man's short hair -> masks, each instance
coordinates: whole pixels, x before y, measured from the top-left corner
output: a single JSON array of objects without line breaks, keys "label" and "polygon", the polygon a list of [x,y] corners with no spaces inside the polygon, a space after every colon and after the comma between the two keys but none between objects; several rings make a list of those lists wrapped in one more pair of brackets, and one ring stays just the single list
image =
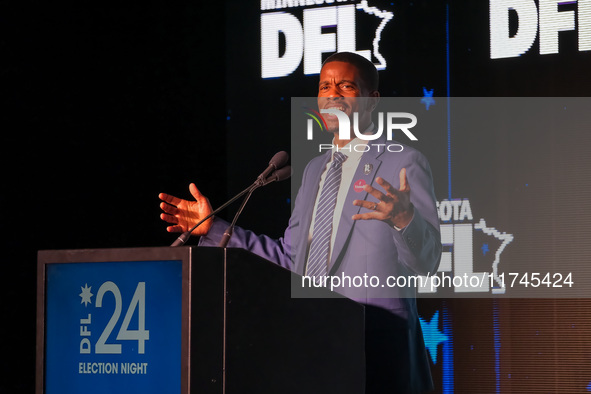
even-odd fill
[{"label": "man's short hair", "polygon": [[322,68],[327,63],[336,61],[348,63],[354,65],[359,70],[361,78],[365,85],[365,88],[371,91],[369,92],[378,90],[379,81],[378,72],[373,63],[364,57],[355,53],[349,52],[338,52],[328,57],[323,63]]}]

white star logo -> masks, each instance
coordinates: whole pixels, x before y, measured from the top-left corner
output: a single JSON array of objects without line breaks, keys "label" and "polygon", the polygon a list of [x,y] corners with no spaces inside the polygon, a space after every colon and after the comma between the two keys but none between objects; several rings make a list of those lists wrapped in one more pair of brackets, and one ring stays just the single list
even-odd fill
[{"label": "white star logo", "polygon": [[91,298],[93,295],[90,290],[91,290],[92,286],[88,287],[87,283],[85,286],[81,288],[82,292],[78,295],[81,297],[81,304],[84,303],[86,308],[89,303],[92,304]]}]

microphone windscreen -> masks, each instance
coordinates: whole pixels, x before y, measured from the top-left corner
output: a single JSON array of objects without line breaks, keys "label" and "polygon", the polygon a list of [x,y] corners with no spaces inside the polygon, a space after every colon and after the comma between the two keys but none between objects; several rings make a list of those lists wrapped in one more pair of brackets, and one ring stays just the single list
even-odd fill
[{"label": "microphone windscreen", "polygon": [[291,177],[292,173],[292,171],[291,166],[286,166],[276,171],[272,174],[270,178],[273,178],[274,181],[282,181],[287,179]]},{"label": "microphone windscreen", "polygon": [[269,165],[273,165],[276,169],[280,169],[286,165],[289,159],[289,155],[288,153],[284,151],[280,151],[273,156],[269,163]]}]

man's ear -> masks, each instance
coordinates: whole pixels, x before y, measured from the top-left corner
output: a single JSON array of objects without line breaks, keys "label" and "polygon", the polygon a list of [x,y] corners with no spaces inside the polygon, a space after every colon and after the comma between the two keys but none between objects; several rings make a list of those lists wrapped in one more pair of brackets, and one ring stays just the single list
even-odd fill
[{"label": "man's ear", "polygon": [[374,111],[378,104],[380,100],[380,95],[379,91],[375,90],[368,95],[368,109],[370,112]]}]

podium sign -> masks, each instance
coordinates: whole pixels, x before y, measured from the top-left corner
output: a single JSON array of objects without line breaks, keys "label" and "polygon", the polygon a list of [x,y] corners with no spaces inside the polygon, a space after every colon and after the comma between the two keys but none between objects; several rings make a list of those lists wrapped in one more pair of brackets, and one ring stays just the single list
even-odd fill
[{"label": "podium sign", "polygon": [[363,392],[365,375],[364,336],[364,306],[326,290],[317,288],[319,298],[291,299],[291,282],[301,278],[292,272],[245,250],[228,248],[163,247],[150,248],[55,251],[40,251],[38,257],[37,354],[36,394],[117,394],[126,393],[229,394],[249,392],[263,394],[298,394],[312,392],[355,394]]},{"label": "podium sign", "polygon": [[[154,260],[154,249],[147,253],[140,248],[128,251],[121,251],[118,257],[125,261],[116,261],[116,256],[103,256],[105,251],[75,251],[59,257],[59,252],[40,252],[40,261],[40,285],[44,286],[45,322],[45,348],[42,368],[44,372],[44,394],[101,393],[158,392],[181,393],[181,375],[186,375],[183,365],[183,293],[183,266],[189,263],[181,257],[177,260]],[[150,260],[131,261],[123,256],[129,252],[133,253],[133,259],[149,256]]]}]

